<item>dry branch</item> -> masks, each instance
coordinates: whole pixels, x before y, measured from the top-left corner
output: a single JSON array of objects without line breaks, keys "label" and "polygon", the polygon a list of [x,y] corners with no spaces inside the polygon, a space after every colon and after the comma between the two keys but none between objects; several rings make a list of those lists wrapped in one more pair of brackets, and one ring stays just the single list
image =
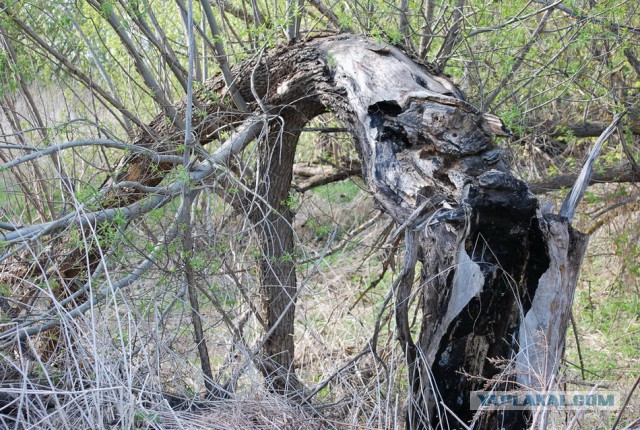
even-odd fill
[{"label": "dry branch", "polygon": [[[630,165],[627,166],[608,168],[594,172],[589,181],[590,185],[609,183],[633,183],[640,180],[640,176],[634,172]],[[531,183],[530,187],[532,192],[536,194],[542,194],[554,191],[570,188],[578,178],[578,174],[568,174],[564,175],[559,175],[555,176]]]}]

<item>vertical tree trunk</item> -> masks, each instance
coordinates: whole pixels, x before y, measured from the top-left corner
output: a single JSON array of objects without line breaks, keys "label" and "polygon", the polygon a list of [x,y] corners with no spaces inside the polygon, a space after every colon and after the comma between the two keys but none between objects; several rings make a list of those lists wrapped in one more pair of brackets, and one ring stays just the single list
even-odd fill
[{"label": "vertical tree trunk", "polygon": [[265,199],[259,211],[253,211],[253,221],[257,228],[260,240],[261,254],[259,265],[260,278],[261,316],[266,326],[267,334],[259,361],[259,365],[271,389],[276,392],[291,395],[299,391],[302,387],[295,374],[294,363],[295,346],[294,341],[294,324],[297,295],[293,222],[294,213],[290,197],[295,149],[302,125],[292,117],[286,115],[284,130],[275,122],[266,142],[260,144],[259,177],[258,195]]},{"label": "vertical tree trunk", "polygon": [[[508,175],[491,172],[480,177],[481,189],[472,188],[462,203],[467,215],[455,234],[445,228],[434,229],[424,236],[431,250],[451,249],[449,256],[430,251],[425,258],[420,287],[424,295],[423,312],[424,318],[419,339],[423,360],[416,364],[419,376],[413,382],[415,403],[409,417],[411,428],[424,428],[428,422],[435,426],[444,420],[455,429],[459,419],[466,424],[472,422],[476,411],[470,409],[470,393],[490,388],[498,391],[527,388],[535,390],[550,389],[564,349],[564,338],[578,271],[586,245],[586,237],[570,227],[567,221],[539,213],[536,200],[527,194],[528,189]],[[484,413],[477,417],[478,428],[525,428],[529,425],[530,413],[515,411],[506,413]],[[504,182],[510,180],[519,190]]]}]

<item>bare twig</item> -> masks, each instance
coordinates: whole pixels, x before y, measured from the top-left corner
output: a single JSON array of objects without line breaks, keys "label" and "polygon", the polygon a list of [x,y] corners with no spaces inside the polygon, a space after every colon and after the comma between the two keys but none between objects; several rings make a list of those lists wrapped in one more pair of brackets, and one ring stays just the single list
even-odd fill
[{"label": "bare twig", "polygon": [[[574,11],[567,6],[563,4],[554,4],[554,8],[579,21],[587,21],[599,24],[617,29],[622,29],[630,31],[636,34],[640,34],[640,28],[630,26],[609,21],[599,19],[578,13]],[[547,5],[549,0],[530,0],[536,3]]]},{"label": "bare twig", "polygon": [[[180,130],[184,130],[184,121],[178,114],[174,104],[170,101],[166,91],[158,82],[149,68],[145,63],[141,54],[141,50],[135,45],[126,30],[126,27],[120,20],[113,10],[109,10],[106,15],[106,19],[118,36],[122,44],[132,59],[139,74],[148,88],[152,97],[156,102],[166,117]],[[86,0],[98,13],[103,13],[102,0]]]},{"label": "bare twig", "polygon": [[578,357],[580,362],[580,369],[583,380],[587,379],[586,378],[585,371],[585,367],[583,359],[580,341],[576,322],[572,312],[570,315],[570,319],[574,335],[574,338],[576,342],[576,348],[578,353]]},{"label": "bare twig", "polygon": [[84,140],[68,141],[42,148],[21,146],[20,149],[32,151],[32,153],[14,159],[0,166],[0,169],[10,169],[20,164],[27,162],[68,149],[77,147],[96,146],[126,150],[142,154],[149,157],[153,162],[162,163],[173,163],[178,164],[182,162],[182,158],[178,156],[164,155],[160,155],[155,151],[145,147],[109,139],[82,139]]},{"label": "bare twig", "polygon": [[337,28],[342,28],[341,24],[337,16],[333,12],[331,8],[327,6],[319,0],[309,0],[309,3],[317,9],[331,24]]},{"label": "bare twig", "polygon": [[553,12],[551,9],[547,9],[534,32],[518,54],[509,72],[503,77],[494,90],[483,102],[484,109],[489,108],[497,96],[505,87],[507,83],[519,69],[523,63],[526,56],[537,41],[545,26],[548,20],[551,16]]},{"label": "bare twig", "polygon": [[39,46],[54,57],[64,68],[69,74],[90,89],[94,91],[107,102],[113,106],[132,122],[144,130],[149,131],[148,127],[135,115],[127,109],[116,99],[100,86],[89,76],[71,62],[68,58],[42,39],[38,34],[7,7],[4,2],[0,2],[0,11],[8,15],[8,19],[14,23]]}]

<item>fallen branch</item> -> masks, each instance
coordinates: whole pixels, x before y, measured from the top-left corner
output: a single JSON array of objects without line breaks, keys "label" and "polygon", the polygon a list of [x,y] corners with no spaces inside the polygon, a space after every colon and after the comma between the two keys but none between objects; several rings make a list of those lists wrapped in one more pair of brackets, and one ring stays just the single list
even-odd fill
[{"label": "fallen branch", "polygon": [[182,163],[182,157],[167,155],[161,155],[149,148],[108,139],[89,139],[85,140],[70,141],[42,148],[20,146],[15,148],[32,151],[32,153],[24,156],[18,157],[0,166],[0,171],[12,168],[18,165],[26,162],[35,160],[42,157],[68,149],[77,147],[96,146],[126,150],[141,154],[146,156],[156,163],[165,163],[178,164]]}]

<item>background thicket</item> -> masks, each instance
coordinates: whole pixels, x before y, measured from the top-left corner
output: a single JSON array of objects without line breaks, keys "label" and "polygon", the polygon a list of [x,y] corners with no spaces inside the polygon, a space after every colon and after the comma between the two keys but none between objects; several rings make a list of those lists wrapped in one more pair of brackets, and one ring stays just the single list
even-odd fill
[{"label": "background thicket", "polygon": [[[261,150],[254,142],[236,157],[222,180],[180,185],[189,175],[185,167],[166,168],[185,154],[205,160],[233,133],[231,123],[243,121],[244,101],[234,98],[234,106],[209,139],[193,147],[188,120],[181,116],[190,95],[211,104],[221,103],[242,71],[236,66],[292,41],[341,32],[361,33],[402,48],[418,61],[446,74],[478,108],[501,117],[513,135],[498,142],[510,155],[514,171],[552,206],[563,200],[591,146],[617,113],[625,114],[596,163],[594,178],[574,224],[592,236],[578,287],[560,387],[576,390],[604,387],[630,395],[640,371],[639,199],[640,151],[640,5],[634,1],[423,1],[213,0],[209,3],[185,1],[82,0],[76,1],[0,1],[0,247],[2,254],[0,281],[0,384],[7,400],[0,414],[0,425],[9,428],[303,428],[395,428],[403,422],[407,386],[404,360],[397,344],[389,291],[398,274],[402,238],[392,235],[397,226],[375,206],[360,177],[360,165],[346,126],[327,113],[302,126],[291,190],[278,209],[294,211],[295,253],[278,256],[280,263],[296,264],[298,288],[293,363],[314,407],[306,407],[264,388],[264,374],[253,365],[264,338],[260,317],[259,265],[264,258],[260,227],[240,201],[260,165]],[[119,169],[143,150],[134,145],[150,128],[164,125],[170,147],[145,148],[156,155],[157,179],[152,185],[117,184]],[[616,411],[556,417],[556,427],[610,428],[615,425]],[[82,227],[64,220],[92,212],[108,214],[106,222]],[[640,404],[636,393],[620,416],[620,428],[639,418]],[[159,201],[132,214],[118,209],[151,194]],[[200,402],[186,409],[177,403],[198,398]],[[204,118],[208,113],[197,105],[191,115]],[[202,393],[223,400],[205,404]]]}]

